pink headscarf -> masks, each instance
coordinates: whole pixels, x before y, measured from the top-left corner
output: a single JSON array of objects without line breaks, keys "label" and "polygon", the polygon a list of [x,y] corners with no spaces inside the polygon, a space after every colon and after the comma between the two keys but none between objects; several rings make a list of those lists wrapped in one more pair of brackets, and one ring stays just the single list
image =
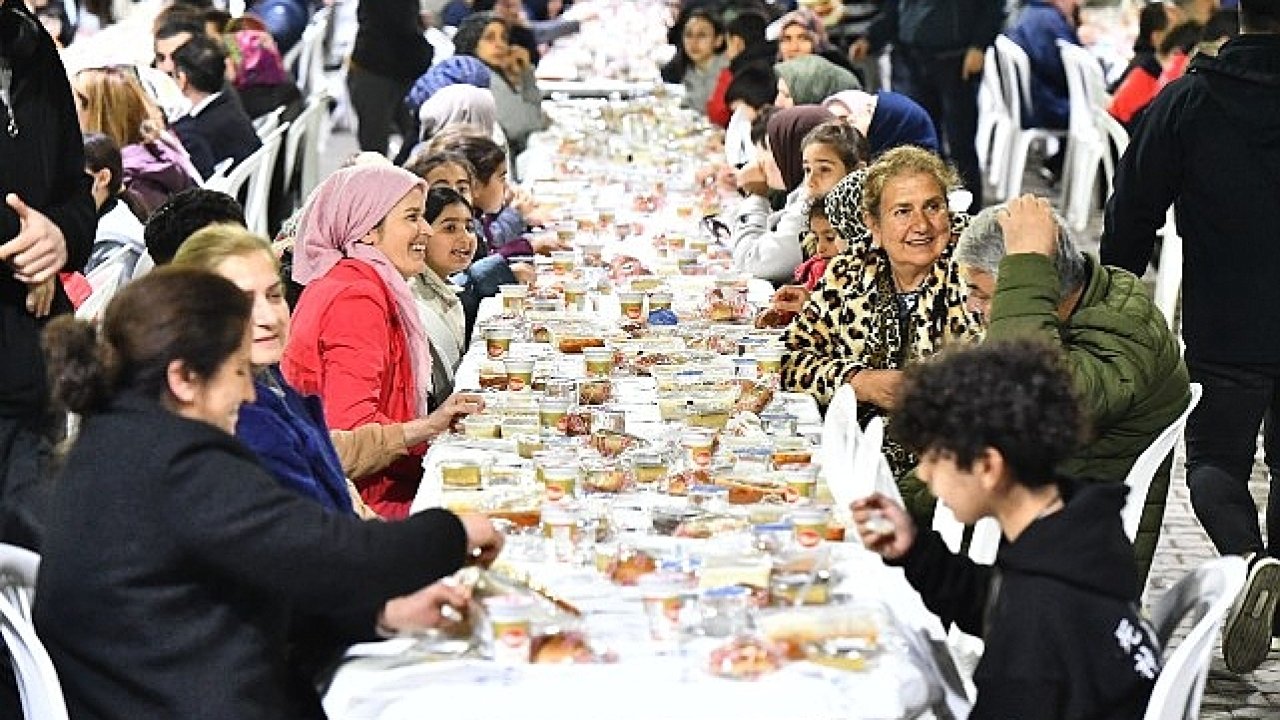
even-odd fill
[{"label": "pink headscarf", "polygon": [[427,191],[426,181],[403,169],[386,163],[354,166],[336,171],[317,187],[308,199],[299,222],[292,274],[294,280],[304,285],[326,274],[342,259],[353,259],[372,267],[391,292],[406,335],[417,393],[419,412],[425,416],[431,381],[431,362],[428,339],[408,283],[383,252],[360,240],[379,224],[405,195],[415,188]]}]

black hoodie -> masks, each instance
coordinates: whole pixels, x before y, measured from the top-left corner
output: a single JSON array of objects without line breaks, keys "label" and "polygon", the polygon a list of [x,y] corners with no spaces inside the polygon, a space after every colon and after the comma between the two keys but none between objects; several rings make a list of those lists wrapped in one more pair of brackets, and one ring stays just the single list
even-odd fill
[{"label": "black hoodie", "polygon": [[1166,87],[1152,102],[1117,167],[1114,194],[1108,203],[1100,253],[1102,262],[1142,275],[1152,254],[1157,229],[1164,225],[1166,209],[1173,202],[1184,247],[1183,324],[1187,360],[1233,364],[1280,363],[1280,182],[1280,36],[1250,34],[1227,42],[1216,57],[1198,55],[1192,60],[1185,76]]},{"label": "black hoodie", "polygon": [[1119,518],[1127,489],[1123,485],[1062,483],[1065,507],[1030,524],[1015,542],[1002,544],[993,567],[983,566],[950,552],[936,532],[921,533],[902,563],[908,580],[945,624],[954,621],[961,630],[984,638],[986,648],[973,676],[978,696],[969,720],[1136,720],[1142,716],[1161,662],[1158,645],[1148,625],[1139,616],[1137,602],[1139,594],[1132,549]]}]

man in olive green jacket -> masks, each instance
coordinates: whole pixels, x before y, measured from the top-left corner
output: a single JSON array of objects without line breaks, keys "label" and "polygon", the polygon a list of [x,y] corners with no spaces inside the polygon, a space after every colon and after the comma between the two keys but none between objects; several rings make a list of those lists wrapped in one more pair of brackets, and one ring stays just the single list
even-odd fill
[{"label": "man in olive green jacket", "polygon": [[[1079,252],[1045,200],[1028,195],[978,213],[961,237],[956,255],[969,290],[968,307],[985,318],[987,340],[1035,336],[1063,349],[1091,425],[1091,440],[1058,469],[1064,477],[1089,481],[1123,482],[1136,459],[1186,407],[1190,398],[1188,377],[1178,342],[1139,278],[1124,270],[1103,265]],[[1170,463],[1165,462],[1150,486],[1134,549],[1141,579],[1145,580],[1158,539],[1167,494]]]}]

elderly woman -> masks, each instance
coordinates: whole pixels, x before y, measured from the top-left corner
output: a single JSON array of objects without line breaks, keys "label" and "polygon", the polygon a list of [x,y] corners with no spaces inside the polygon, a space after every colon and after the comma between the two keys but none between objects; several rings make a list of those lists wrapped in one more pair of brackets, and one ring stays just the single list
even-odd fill
[{"label": "elderly woman", "polygon": [[[829,192],[845,175],[864,164],[866,156],[865,140],[850,126],[836,121],[828,112],[815,105],[781,110],[768,119],[766,145],[757,147],[758,165],[743,172],[744,189],[749,193],[732,216],[730,244],[736,268],[777,283],[790,282],[796,267],[805,259],[801,237],[806,230],[809,199]],[[786,204],[782,210],[772,214],[766,195],[768,188],[785,189],[788,193]]]},{"label": "elderly woman", "polygon": [[425,253],[432,228],[423,215],[426,183],[408,171],[388,165],[362,165],[337,171],[316,189],[302,215],[294,253],[293,278],[307,286],[299,299],[292,333],[280,365],[285,378],[302,392],[320,396],[332,427],[349,430],[370,423],[402,426],[407,452],[388,467],[355,480],[363,499],[383,517],[405,517],[422,476],[421,460],[428,441],[447,431],[458,417],[482,410],[484,404],[473,395],[453,395],[434,411],[430,410],[431,361],[429,341],[408,280],[426,271]]},{"label": "elderly woman", "polygon": [[[985,321],[987,340],[1021,337],[1036,337],[1062,349],[1092,430],[1092,438],[1059,466],[1060,475],[1070,479],[1123,483],[1138,456],[1183,411],[1189,400],[1188,377],[1177,340],[1140,279],[1122,269],[1104,266],[1078,250],[1061,219],[1054,214],[1047,200],[1028,195],[980,212],[961,235],[955,255],[968,289],[969,307]],[[1167,466],[1153,480],[1135,546],[1140,573],[1145,576],[1158,539],[1168,482]]]},{"label": "elderly woman", "polygon": [[[846,176],[826,198],[831,223],[850,246],[848,252],[832,261],[825,277],[785,335],[782,383],[787,390],[809,392],[825,407],[839,385],[851,384],[857,396],[860,423],[891,411],[902,382],[902,368],[951,344],[976,341],[981,327],[965,306],[965,290],[954,255],[956,235],[947,203],[947,190],[960,182],[954,171],[935,155],[919,148],[900,147],[885,154],[864,172]],[[915,465],[915,461],[897,444],[886,441],[885,450],[896,476]]]},{"label": "elderly woman", "polygon": [[280,486],[233,435],[240,407],[255,398],[250,365],[257,335],[251,326],[254,300],[233,282],[209,272],[187,268],[163,268],[125,287],[109,306],[101,327],[63,317],[51,324],[44,338],[53,394],[84,419],[53,490],[51,510],[61,522],[51,523],[44,542],[34,620],[55,664],[70,714],[107,720],[162,716],[260,719],[323,716],[315,683],[295,666],[289,641],[303,607],[338,631],[373,640],[376,627],[385,632],[423,630],[439,621],[438,597],[422,590],[474,559],[491,560],[503,543],[487,519],[432,509],[397,523],[367,522],[331,511]]},{"label": "elderly woman", "polygon": [[774,65],[774,69],[777,76],[777,94],[774,105],[785,108],[800,105],[819,104],[829,96],[844,91],[861,89],[860,81],[852,72],[820,56],[806,55]]}]

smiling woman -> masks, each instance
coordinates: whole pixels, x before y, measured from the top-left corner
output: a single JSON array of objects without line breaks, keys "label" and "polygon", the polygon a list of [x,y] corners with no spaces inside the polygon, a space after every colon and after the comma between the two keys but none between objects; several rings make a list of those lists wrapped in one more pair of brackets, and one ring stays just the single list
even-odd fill
[{"label": "smiling woman", "polygon": [[[65,317],[51,322],[44,340],[54,397],[84,418],[52,493],[51,511],[58,518],[44,539],[35,622],[54,662],[71,714],[108,720],[156,716],[266,718],[321,715],[315,682],[287,639],[305,637],[316,656],[336,657],[350,642],[375,638],[375,627],[417,632],[438,623],[442,590],[426,587],[476,557],[490,562],[503,543],[487,519],[432,509],[399,523],[363,522],[350,513],[336,513],[281,486],[234,436],[238,409],[255,398],[250,365],[260,294],[205,270],[168,266],[127,285],[108,307],[101,327]],[[207,672],[220,681],[202,684]]]},{"label": "smiling woman", "polygon": [[[933,354],[950,344],[972,342],[980,336],[980,325],[964,306],[964,287],[953,254],[955,238],[945,192],[959,182],[954,172],[938,156],[915,147],[901,147],[888,152],[866,170],[847,175],[826,197],[825,202],[832,225],[851,247],[831,262],[822,285],[814,292],[784,338],[789,352],[784,357],[782,382],[786,389],[812,393],[824,406],[841,384],[852,384],[859,402],[859,420],[863,423],[894,408],[904,367]],[[899,446],[887,441],[884,449],[896,476],[914,466],[914,459]],[[870,230],[870,239],[863,237],[864,227]]]},{"label": "smiling woman", "polygon": [[425,253],[432,230],[424,215],[425,181],[405,170],[387,165],[367,165],[338,170],[315,190],[300,220],[293,279],[307,285],[297,304],[293,335],[289,340],[280,366],[285,378],[302,392],[321,397],[332,429],[351,430],[371,423],[398,426],[404,431],[406,452],[388,466],[355,480],[364,501],[385,517],[403,517],[408,511],[422,474],[421,460],[427,442],[448,429],[458,417],[483,410],[483,403],[476,395],[452,395],[435,410],[431,409],[432,362],[429,339],[409,280],[429,271]]}]

